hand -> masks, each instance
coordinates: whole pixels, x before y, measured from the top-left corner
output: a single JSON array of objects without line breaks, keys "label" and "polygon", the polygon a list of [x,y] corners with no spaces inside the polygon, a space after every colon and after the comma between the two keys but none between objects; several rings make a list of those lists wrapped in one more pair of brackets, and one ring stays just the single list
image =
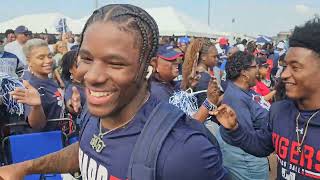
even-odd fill
[{"label": "hand", "polygon": [[25,87],[25,89],[21,88],[16,88],[15,90],[10,93],[13,98],[13,99],[17,100],[18,103],[21,103],[26,104],[32,106],[40,106],[41,104],[41,100],[40,95],[37,89],[35,89],[31,84],[30,86],[29,82],[24,80],[23,83],[23,84]]},{"label": "hand", "polygon": [[193,77],[192,73],[188,78],[189,78],[189,84],[191,88],[192,88],[196,87],[201,77],[201,75],[199,74],[195,74]]},{"label": "hand", "polygon": [[225,104],[223,104],[214,111],[209,112],[210,115],[212,115],[216,116],[217,119],[224,128],[228,129],[233,131],[233,130],[237,129],[238,125],[237,118],[236,114],[232,108]]},{"label": "hand", "polygon": [[209,83],[208,85],[207,92],[207,97],[209,101],[213,104],[217,105],[219,100],[220,94],[220,88],[218,86],[217,82],[215,78],[212,78]]},{"label": "hand", "polygon": [[24,176],[26,175],[23,169],[24,168],[17,167],[17,165],[7,165],[9,166],[4,166],[0,167],[0,180],[23,180]]},{"label": "hand", "polygon": [[74,112],[77,113],[78,113],[81,107],[81,101],[80,94],[78,90],[74,85],[72,88],[71,104],[71,106]]},{"label": "hand", "polygon": [[64,82],[61,82],[60,87],[61,89],[65,89],[65,85]]}]

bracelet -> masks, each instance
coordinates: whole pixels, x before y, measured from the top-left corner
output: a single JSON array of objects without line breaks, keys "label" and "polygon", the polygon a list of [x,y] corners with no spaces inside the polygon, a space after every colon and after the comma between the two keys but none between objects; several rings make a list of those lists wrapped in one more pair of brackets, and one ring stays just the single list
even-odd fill
[{"label": "bracelet", "polygon": [[207,110],[212,111],[218,108],[217,107],[217,106],[212,103],[206,98],[202,105],[204,105],[205,106]]}]

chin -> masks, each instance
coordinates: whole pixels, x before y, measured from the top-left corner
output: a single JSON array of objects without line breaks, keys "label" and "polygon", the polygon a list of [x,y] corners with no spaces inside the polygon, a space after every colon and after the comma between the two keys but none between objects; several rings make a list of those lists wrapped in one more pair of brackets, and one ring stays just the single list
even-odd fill
[{"label": "chin", "polygon": [[116,110],[113,108],[98,107],[94,107],[92,104],[91,106],[88,102],[88,109],[91,115],[92,113],[92,115],[100,118],[105,117],[111,115]]},{"label": "chin", "polygon": [[179,76],[179,70],[178,72],[174,72],[172,75],[173,79],[174,79]]},{"label": "chin", "polygon": [[302,98],[296,93],[288,91],[286,91],[286,93],[287,97],[293,100],[297,100]]}]

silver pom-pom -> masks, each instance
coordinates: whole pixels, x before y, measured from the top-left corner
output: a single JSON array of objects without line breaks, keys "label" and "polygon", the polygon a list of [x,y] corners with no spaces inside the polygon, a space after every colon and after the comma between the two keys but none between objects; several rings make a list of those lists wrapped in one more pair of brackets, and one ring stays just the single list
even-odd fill
[{"label": "silver pom-pom", "polygon": [[183,91],[174,92],[172,96],[170,97],[169,102],[171,104],[177,107],[183,111],[185,113],[190,116],[193,116],[198,110],[198,106],[197,101],[196,94],[205,93],[208,91],[206,90],[195,92],[193,92],[192,89],[187,89],[189,90]]}]

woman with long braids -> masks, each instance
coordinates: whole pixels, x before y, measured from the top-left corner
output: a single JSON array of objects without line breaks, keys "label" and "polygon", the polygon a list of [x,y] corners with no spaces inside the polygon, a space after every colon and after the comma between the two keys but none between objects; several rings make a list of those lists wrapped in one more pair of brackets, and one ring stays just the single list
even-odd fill
[{"label": "woman with long braids", "polygon": [[[197,39],[188,46],[185,56],[185,59],[183,67],[183,80],[181,85],[183,90],[185,90],[192,87],[194,91],[198,91],[207,90],[210,80],[214,77],[219,87],[221,83],[221,73],[220,69],[216,66],[218,61],[218,53],[216,47],[209,40],[203,39]],[[197,103],[200,107],[207,97],[207,93],[202,93],[197,95],[198,102]],[[190,84],[187,83],[190,82],[190,79],[195,77],[198,78],[198,81],[194,87]],[[190,67],[190,61],[193,62],[192,65],[195,68]],[[211,75],[211,71],[214,73]],[[190,75],[194,76],[194,77],[190,77]]]},{"label": "woman with long braids", "polygon": [[[88,69],[84,77],[84,82],[86,87],[87,111],[83,109],[81,117],[85,122],[80,134],[80,142],[69,146],[61,151],[42,157],[17,164],[0,168],[0,176],[5,179],[22,179],[26,174],[61,173],[81,171],[83,179],[111,180],[118,179],[124,180],[128,178],[128,170],[133,149],[140,134],[145,132],[143,128],[147,125],[146,120],[158,122],[153,116],[149,116],[160,102],[149,93],[148,86],[148,71],[151,59],[156,56],[159,36],[157,25],[152,17],[141,8],[130,5],[119,4],[105,6],[95,11],[88,20],[84,28],[79,53],[82,62],[80,66],[85,65]],[[213,179],[217,180],[226,178],[226,173],[222,165],[222,156],[218,145],[213,143],[203,133],[189,127],[187,123],[195,123],[200,124],[193,120],[184,120],[187,116],[181,116],[181,119],[166,138],[157,157],[148,157],[157,159],[155,169],[145,167],[144,169],[135,166],[139,171],[133,168],[129,171],[139,179],[176,180]],[[162,104],[162,108],[173,107],[168,104]],[[149,132],[144,137],[152,136],[154,132]],[[174,108],[170,110],[180,112]],[[155,174],[148,174],[154,170]],[[146,150],[145,146],[139,149]],[[162,114],[157,114],[158,119]],[[133,161],[134,164],[139,162]]]}]

